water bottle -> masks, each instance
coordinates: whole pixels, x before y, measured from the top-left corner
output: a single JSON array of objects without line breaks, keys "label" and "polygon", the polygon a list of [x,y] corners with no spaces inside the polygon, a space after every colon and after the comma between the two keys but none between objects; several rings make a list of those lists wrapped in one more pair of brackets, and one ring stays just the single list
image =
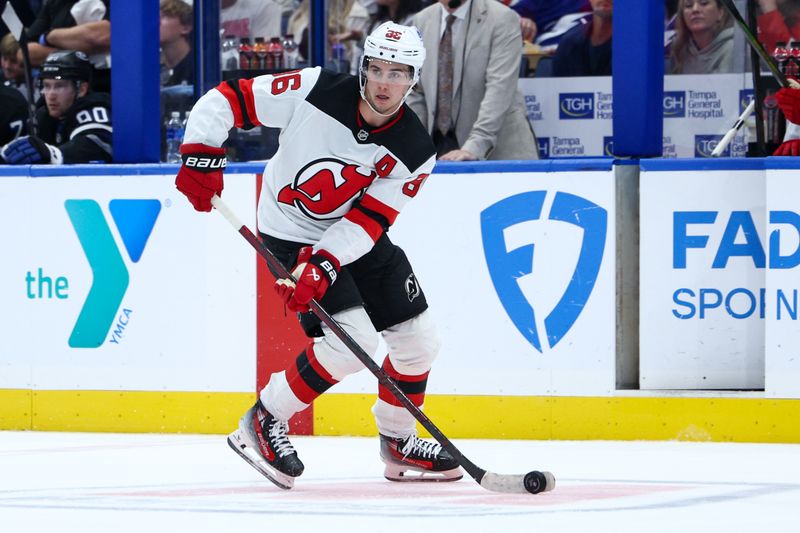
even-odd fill
[{"label": "water bottle", "polygon": [[166,163],[181,163],[181,155],[179,150],[183,137],[183,126],[180,117],[179,111],[172,111],[169,119],[166,124]]},{"label": "water bottle", "polygon": [[253,63],[253,50],[249,38],[244,37],[240,39],[240,44],[238,49],[239,55],[239,63],[240,69],[247,70],[254,68]]},{"label": "water bottle", "polygon": [[776,46],[772,54],[774,60],[775,60],[780,71],[785,74],[786,73],[787,61],[789,57],[789,52],[786,47],[786,41],[777,41]]},{"label": "water bottle", "polygon": [[284,67],[290,70],[298,68],[299,54],[298,45],[294,39],[294,34],[287,34],[283,43],[284,53]]},{"label": "water bottle", "polygon": [[269,58],[269,62],[271,65],[271,69],[280,70],[284,69],[283,58],[284,49],[280,37],[272,37],[267,49]]},{"label": "water bottle", "polygon": [[253,55],[254,57],[251,68],[256,69],[268,69],[272,68],[269,62],[267,53],[268,51],[264,37],[257,37],[253,46]]},{"label": "water bottle", "polygon": [[800,42],[792,42],[789,51],[789,57],[787,61],[788,63],[786,75],[792,77],[798,77],[800,74]]},{"label": "water bottle", "polygon": [[236,42],[235,36],[229,35],[224,37],[222,44],[221,60],[222,70],[225,71],[237,70],[239,67],[239,53]]},{"label": "water bottle", "polygon": [[333,44],[331,48],[332,54],[332,69],[337,72],[348,72],[346,57],[346,50],[344,44],[339,42]]}]

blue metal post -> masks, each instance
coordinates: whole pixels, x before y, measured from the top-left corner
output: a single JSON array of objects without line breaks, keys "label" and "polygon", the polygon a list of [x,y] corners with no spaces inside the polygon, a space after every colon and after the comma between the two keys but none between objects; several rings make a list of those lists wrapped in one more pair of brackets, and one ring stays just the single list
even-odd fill
[{"label": "blue metal post", "polygon": [[[309,66],[325,66],[326,60],[327,27],[326,6],[326,0],[310,0],[310,16],[309,37],[310,41],[309,52]],[[295,36],[298,41],[302,36]]]},{"label": "blue metal post", "polygon": [[195,0],[194,5],[194,33],[195,37],[194,48],[196,52],[195,59],[196,82],[194,89],[195,100],[220,83],[221,79],[220,54],[220,0]]},{"label": "blue metal post", "polygon": [[138,2],[117,2],[111,12],[112,96],[113,150],[115,163],[129,163],[158,162],[160,154],[159,77],[159,3],[153,0]]},{"label": "blue metal post", "polygon": [[612,46],[613,96],[614,101],[613,124],[614,154],[618,156],[643,157],[661,156],[663,139],[663,93],[664,61],[663,46],[664,24],[664,3],[660,0],[615,0],[613,11],[613,39]]}]

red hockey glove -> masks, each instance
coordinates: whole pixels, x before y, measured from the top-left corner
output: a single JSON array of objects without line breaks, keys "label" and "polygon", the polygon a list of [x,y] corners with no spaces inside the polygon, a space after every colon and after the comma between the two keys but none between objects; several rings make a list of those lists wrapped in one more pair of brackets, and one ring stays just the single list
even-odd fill
[{"label": "red hockey glove", "polygon": [[776,94],[776,98],[779,106],[785,117],[789,121],[796,124],[800,124],[800,90],[792,88],[781,88]]},{"label": "red hockey glove", "polygon": [[338,260],[327,252],[323,251],[313,254],[310,245],[300,249],[296,265],[291,275],[297,280],[296,284],[290,279],[278,279],[273,287],[290,311],[303,313],[309,311],[308,303],[313,299],[320,300],[330,286],[336,281],[340,267]]},{"label": "red hockey glove", "polygon": [[223,188],[223,170],[227,163],[224,149],[209,146],[202,144],[184,144],[180,147],[183,163],[175,180],[176,188],[187,197],[196,210],[208,212],[212,207],[210,201],[214,194],[221,195]]},{"label": "red hockey glove", "polygon": [[800,139],[793,139],[784,142],[777,148],[773,154],[775,156],[800,156]]}]

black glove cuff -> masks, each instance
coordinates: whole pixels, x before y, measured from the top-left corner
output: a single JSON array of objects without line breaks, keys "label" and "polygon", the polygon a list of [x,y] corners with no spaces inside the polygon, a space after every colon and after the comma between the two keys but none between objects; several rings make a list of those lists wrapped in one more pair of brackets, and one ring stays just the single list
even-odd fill
[{"label": "black glove cuff", "polygon": [[333,284],[336,281],[340,267],[338,261],[328,253],[322,252],[311,256],[309,263],[313,264],[328,278],[329,286]]}]

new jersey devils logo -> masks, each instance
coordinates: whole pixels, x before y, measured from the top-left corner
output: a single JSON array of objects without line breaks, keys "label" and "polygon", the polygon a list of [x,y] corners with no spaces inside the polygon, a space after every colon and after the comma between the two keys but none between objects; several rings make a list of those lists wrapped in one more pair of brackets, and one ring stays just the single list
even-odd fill
[{"label": "new jersey devils logo", "polygon": [[277,198],[280,203],[292,205],[301,210],[306,216],[318,220],[336,219],[342,217],[349,210],[351,201],[360,197],[377,176],[377,172],[332,158],[314,160],[299,171],[292,182],[281,189]]}]

